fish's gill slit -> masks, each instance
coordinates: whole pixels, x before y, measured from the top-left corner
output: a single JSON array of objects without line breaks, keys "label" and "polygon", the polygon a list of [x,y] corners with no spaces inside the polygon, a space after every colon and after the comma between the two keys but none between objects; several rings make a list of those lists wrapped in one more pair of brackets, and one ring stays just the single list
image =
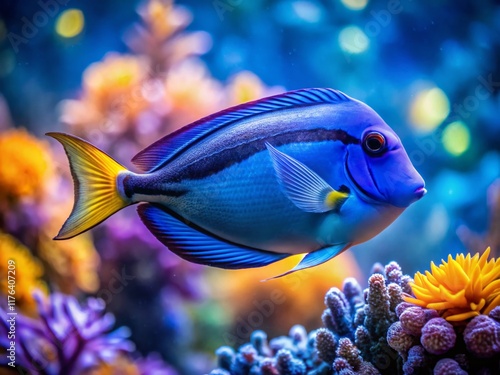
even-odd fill
[{"label": "fish's gill slit", "polygon": [[383,196],[387,199],[384,194],[380,191],[378,184],[374,176],[373,172],[370,167],[370,165],[368,162],[367,165],[368,172],[373,183],[377,191]]},{"label": "fish's gill slit", "polygon": [[352,175],[349,169],[348,164],[348,151],[346,151],[346,155],[344,164],[344,168],[346,172],[346,174],[348,178],[354,187],[361,195],[370,200],[376,202],[378,202],[377,198],[373,196],[362,187],[360,186]]}]

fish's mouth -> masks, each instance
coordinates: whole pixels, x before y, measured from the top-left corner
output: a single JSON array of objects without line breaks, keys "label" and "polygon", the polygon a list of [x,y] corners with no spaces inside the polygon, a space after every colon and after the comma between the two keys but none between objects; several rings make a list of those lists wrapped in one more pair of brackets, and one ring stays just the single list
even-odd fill
[{"label": "fish's mouth", "polygon": [[424,186],[417,188],[414,193],[417,198],[417,200],[421,199],[427,192],[427,190]]},{"label": "fish's mouth", "polygon": [[367,202],[370,203],[380,203],[380,199],[379,199],[372,194],[367,191],[361,186],[360,186],[352,175],[349,169],[348,164],[348,152],[346,152],[345,165],[345,169],[348,179],[362,199]]}]

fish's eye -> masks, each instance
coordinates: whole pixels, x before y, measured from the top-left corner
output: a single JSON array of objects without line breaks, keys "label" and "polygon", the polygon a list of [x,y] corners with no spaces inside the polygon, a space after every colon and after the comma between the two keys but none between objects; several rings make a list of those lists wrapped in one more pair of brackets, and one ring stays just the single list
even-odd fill
[{"label": "fish's eye", "polygon": [[369,132],[365,137],[363,143],[363,147],[368,154],[372,155],[380,155],[386,151],[386,139],[381,133],[377,132]]}]

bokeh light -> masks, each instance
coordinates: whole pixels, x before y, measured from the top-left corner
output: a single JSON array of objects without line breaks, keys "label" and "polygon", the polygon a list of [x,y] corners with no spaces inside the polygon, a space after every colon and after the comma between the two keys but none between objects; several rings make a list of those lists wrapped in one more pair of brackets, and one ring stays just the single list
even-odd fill
[{"label": "bokeh light", "polygon": [[65,38],[71,38],[76,36],[81,33],[83,29],[85,21],[84,16],[81,10],[75,9],[68,9],[61,13],[56,22],[56,26],[55,26],[57,34]]},{"label": "bokeh light", "polygon": [[359,27],[352,25],[346,27],[342,29],[339,35],[339,44],[343,51],[353,54],[358,54],[364,52],[369,46],[369,39],[363,31]]},{"label": "bokeh light", "polygon": [[442,136],[442,140],[443,146],[447,152],[454,156],[459,156],[466,152],[470,146],[471,139],[469,130],[465,123],[461,121],[455,121],[446,126],[443,132]]},{"label": "bokeh light", "polygon": [[431,87],[433,88],[421,90],[415,97],[411,105],[410,116],[411,121],[415,128],[424,132],[431,132],[437,128],[444,120],[448,116],[450,109],[450,103],[445,93],[440,89],[436,87]]},{"label": "bokeh light", "polygon": [[342,4],[349,9],[354,10],[361,10],[365,8],[368,2],[368,0],[341,0]]},{"label": "bokeh light", "polygon": [[315,23],[319,21],[322,15],[319,7],[315,4],[308,1],[297,1],[292,4],[292,6],[296,14],[303,20],[310,23]]}]

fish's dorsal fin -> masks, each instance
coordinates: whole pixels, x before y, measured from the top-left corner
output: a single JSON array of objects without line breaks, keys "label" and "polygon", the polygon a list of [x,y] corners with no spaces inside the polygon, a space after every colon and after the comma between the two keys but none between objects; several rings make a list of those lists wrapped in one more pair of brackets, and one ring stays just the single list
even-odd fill
[{"label": "fish's dorsal fin", "polygon": [[311,88],[292,91],[246,103],[223,110],[194,122],[162,138],[138,153],[131,161],[144,172],[152,172],[174,159],[185,150],[207,137],[239,120],[253,116],[282,109],[325,103],[339,103],[353,100],[340,91],[327,88]]}]

